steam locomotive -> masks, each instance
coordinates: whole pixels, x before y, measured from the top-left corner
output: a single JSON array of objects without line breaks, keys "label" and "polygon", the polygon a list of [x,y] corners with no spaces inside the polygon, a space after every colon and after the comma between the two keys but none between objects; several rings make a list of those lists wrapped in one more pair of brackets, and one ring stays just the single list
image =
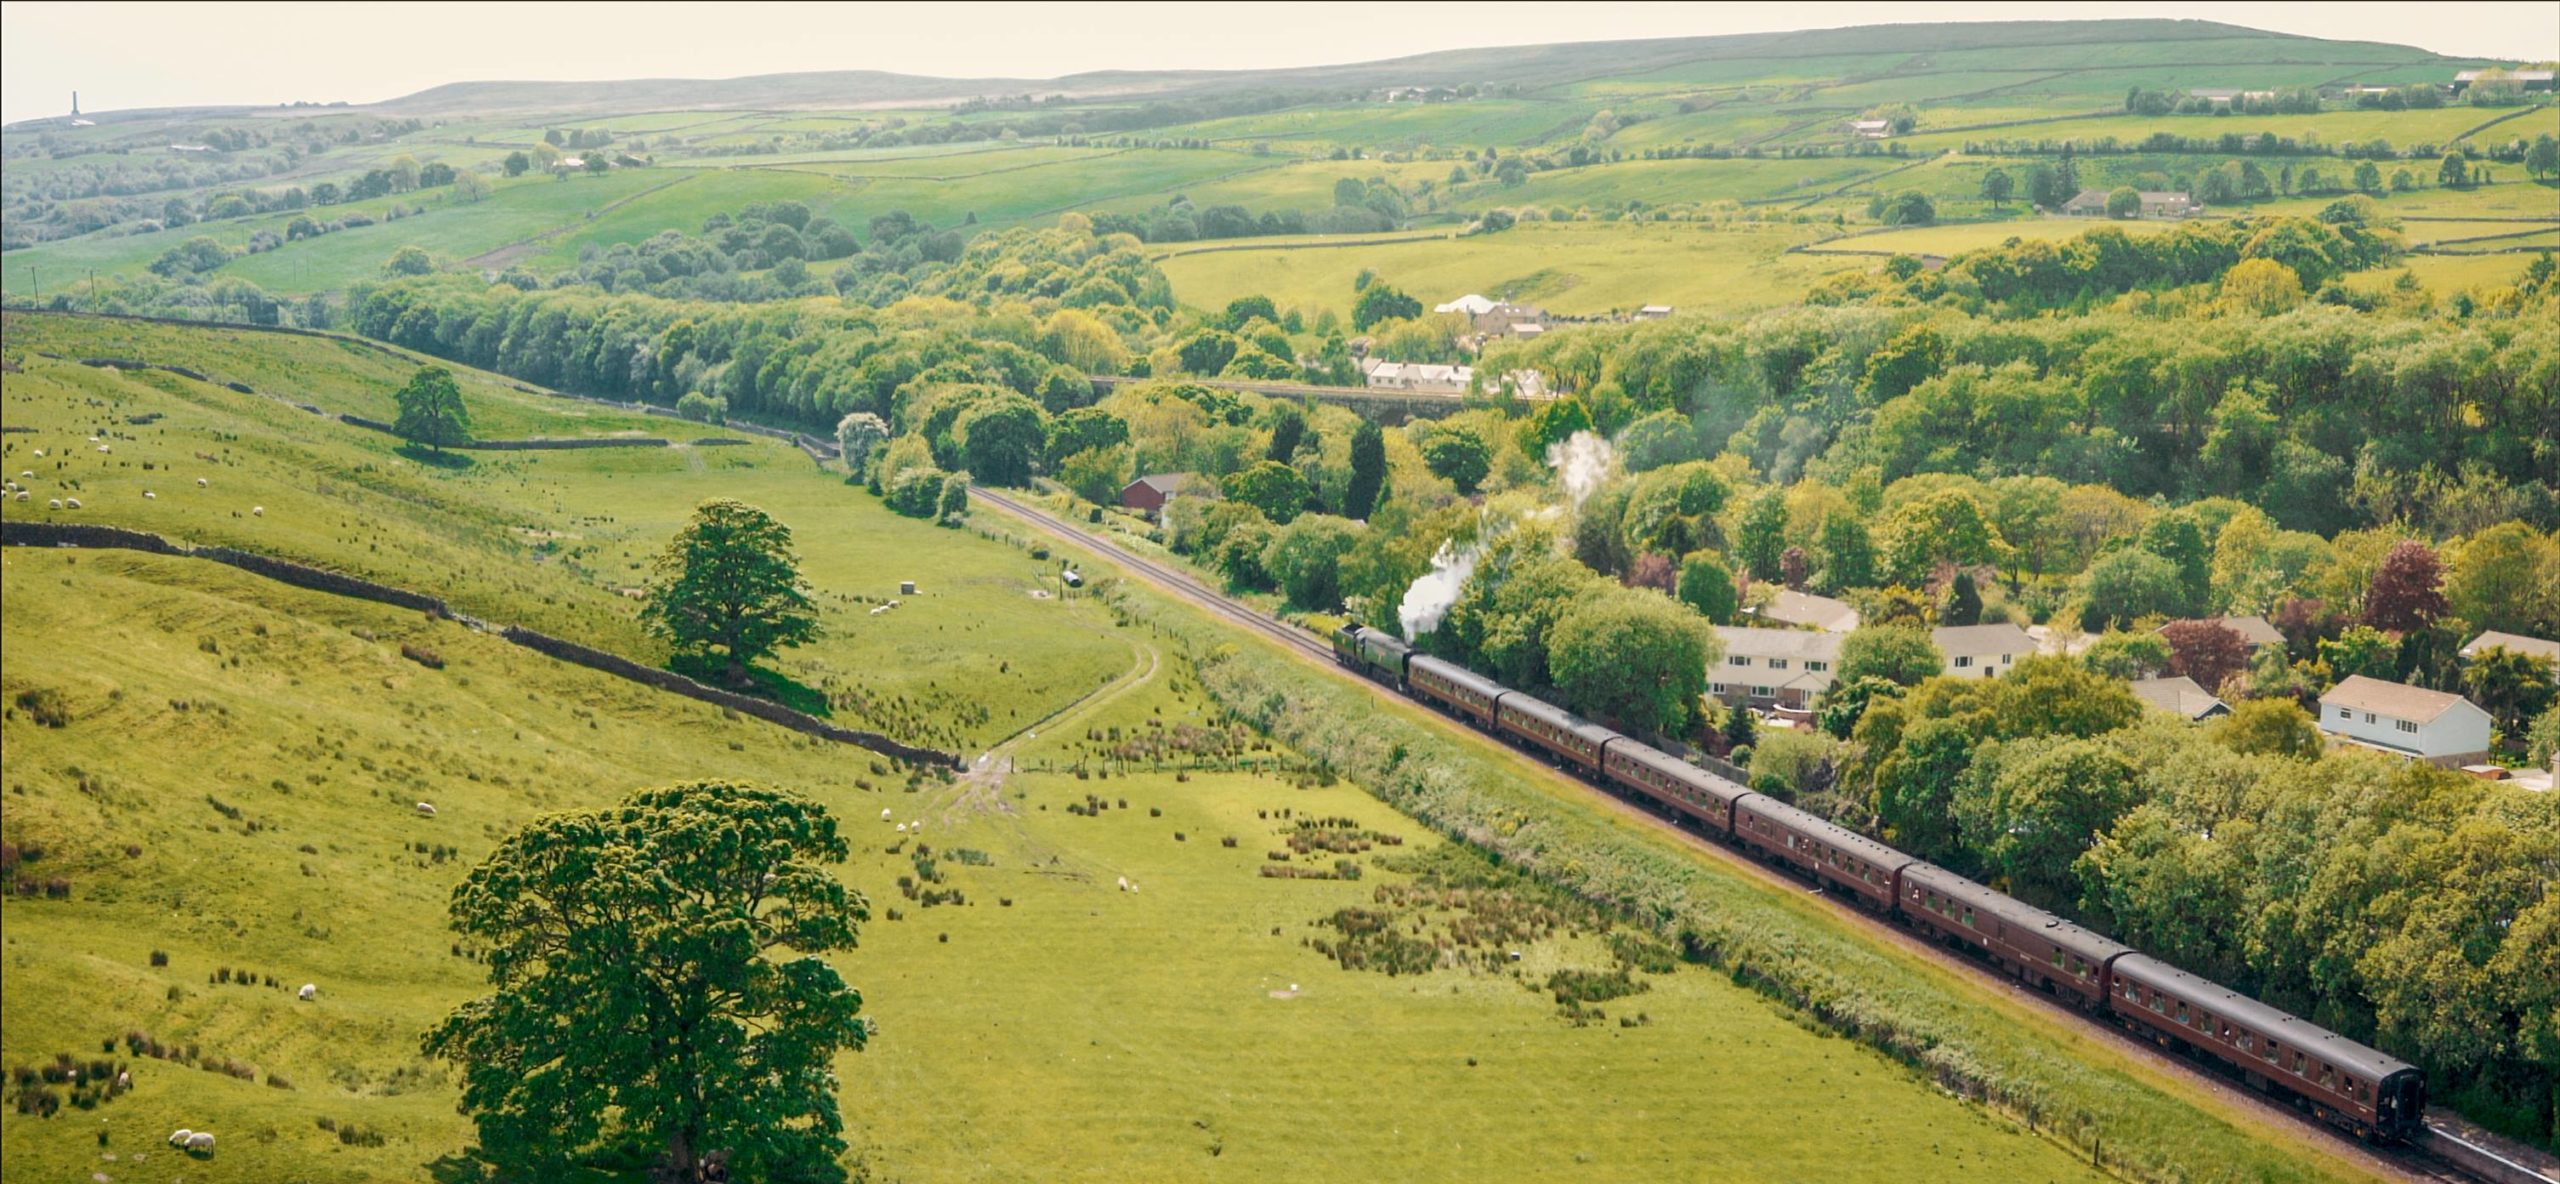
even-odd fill
[{"label": "steam locomotive", "polygon": [[1390,634],[1353,624],[1336,632],[1332,647],[1339,663],[1484,730],[1544,754],[1596,783],[1635,795],[1708,833],[1935,941],[1964,948],[1997,969],[2089,1012],[2103,1014],[2165,1047],[2182,1048],[2238,1071],[2252,1086],[2292,1098],[2323,1120],[2367,1138],[2409,1139],[2422,1129],[2426,1089],[2421,1069],[2153,958],[2107,937],[1706,771],[1631,738],[1447,661],[1419,653]]}]

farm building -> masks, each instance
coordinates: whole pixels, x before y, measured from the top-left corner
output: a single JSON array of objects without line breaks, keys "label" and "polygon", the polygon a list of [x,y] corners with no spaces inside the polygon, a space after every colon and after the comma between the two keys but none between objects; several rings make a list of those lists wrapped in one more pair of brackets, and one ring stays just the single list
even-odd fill
[{"label": "farm building", "polygon": [[1120,504],[1127,508],[1139,510],[1151,517],[1159,516],[1164,506],[1179,494],[1192,480],[1191,475],[1180,473],[1162,473],[1141,476],[1124,487],[1120,494]]},{"label": "farm building", "polygon": [[1473,376],[1472,367],[1426,363],[1399,363],[1365,359],[1366,384],[1370,389],[1449,394],[1463,394],[1468,390]]},{"label": "farm building", "polygon": [[2037,651],[2036,642],[2022,628],[2005,622],[1970,626],[1944,626],[1932,630],[1932,640],[1945,658],[1944,673],[1950,677],[1967,678],[1993,678],[2005,673],[2021,658]]},{"label": "farm building", "polygon": [[2136,697],[2152,708],[2166,711],[2192,721],[2200,721],[2231,714],[2228,705],[2187,676],[2135,680],[2128,685]]},{"label": "farm building", "polygon": [[2453,768],[2486,760],[2493,721],[2488,713],[2463,697],[2358,675],[2345,679],[2320,698],[2319,727],[2334,743],[2362,747]]},{"label": "farm building", "polygon": [[[2169,219],[2190,217],[2203,212],[2205,208],[2184,191],[2139,191],[2140,207],[2138,216],[2145,219]],[[2110,190],[2085,189],[2061,206],[2061,214],[2077,217],[2107,217]]]},{"label": "farm building", "polygon": [[2514,81],[2526,92],[2552,92],[2555,88],[2555,72],[2551,70],[2467,70],[2456,73],[2452,85],[2453,92],[2466,92],[2473,83],[2502,79]]},{"label": "farm building", "polygon": [[1657,320],[1666,319],[1673,314],[1674,308],[1668,305],[1652,304],[1643,306],[1636,312],[1634,319],[1641,321]]},{"label": "farm building", "polygon": [[1890,133],[1890,122],[1886,120],[1872,119],[1849,120],[1848,129],[1856,136],[1869,139],[1886,139]]},{"label": "farm building", "polygon": [[1727,649],[1722,663],[1709,671],[1711,692],[1726,704],[1799,712],[1808,711],[1814,700],[1832,686],[1844,634],[1791,629],[1734,627],[1717,627]]},{"label": "farm building", "polygon": [[1441,314],[1457,313],[1472,318],[1491,311],[1502,303],[1480,294],[1470,293],[1454,300],[1434,306],[1433,312]]}]

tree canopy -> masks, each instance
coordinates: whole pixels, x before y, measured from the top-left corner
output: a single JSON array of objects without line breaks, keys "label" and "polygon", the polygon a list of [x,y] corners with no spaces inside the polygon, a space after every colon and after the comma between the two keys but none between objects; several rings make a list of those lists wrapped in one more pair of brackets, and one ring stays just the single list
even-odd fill
[{"label": "tree canopy", "polygon": [[423,1037],[424,1052],[456,1062],[463,1075],[462,1109],[479,1124],[479,1152],[510,1178],[555,1178],[633,1150],[678,1180],[739,1179],[841,1182],[842,1124],[833,1069],[837,1055],[869,1042],[861,997],[824,957],[852,949],[868,905],[831,871],[850,851],[825,808],[795,793],[744,784],[697,782],[638,792],[614,808],[544,815],[508,838],[453,891],[451,926],[482,952],[493,993],[463,1004]]},{"label": "tree canopy", "polygon": [[670,641],[681,653],[702,654],[719,651],[731,682],[743,681],[748,665],[782,647],[807,643],[821,634],[815,607],[802,587],[789,529],[758,508],[728,498],[704,501],[655,562],[654,577],[641,617],[651,632]]},{"label": "tree canopy", "polygon": [[427,445],[433,452],[470,442],[470,418],[452,371],[440,366],[421,367],[393,396],[399,412],[393,426],[394,433],[413,443]]}]

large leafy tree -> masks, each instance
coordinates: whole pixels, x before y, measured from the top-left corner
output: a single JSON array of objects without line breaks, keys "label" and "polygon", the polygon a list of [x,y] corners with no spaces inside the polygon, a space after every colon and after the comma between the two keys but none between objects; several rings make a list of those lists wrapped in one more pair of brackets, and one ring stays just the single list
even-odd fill
[{"label": "large leafy tree", "polygon": [[2554,662],[2546,656],[2523,653],[2500,646],[2493,646],[2475,655],[2463,669],[2463,685],[2470,698],[2492,716],[2500,732],[2511,739],[2520,735],[2527,724],[2551,705],[2555,697]]},{"label": "large leafy tree", "polygon": [[1928,634],[1917,628],[1901,626],[1864,626],[1853,631],[1842,641],[1838,678],[1841,683],[1853,682],[1862,677],[1878,677],[1907,687],[1943,673],[1945,659]]},{"label": "large leafy tree", "polygon": [[1490,472],[1490,450],[1484,441],[1473,432],[1462,429],[1447,429],[1435,432],[1421,450],[1426,465],[1432,473],[1450,481],[1461,495],[1473,495]]},{"label": "large leafy tree", "polygon": [[439,365],[420,368],[393,396],[399,412],[392,429],[397,436],[437,451],[469,442],[470,418],[452,371]]},{"label": "large leafy tree", "polygon": [[2448,606],[2442,590],[2442,567],[2433,549],[2418,540],[2403,540],[2394,544],[2373,576],[2365,601],[2365,621],[2379,629],[2401,632],[2421,629],[2446,612]]},{"label": "large leafy tree", "polygon": [[851,412],[840,419],[836,431],[840,452],[852,479],[858,481],[865,478],[873,450],[890,436],[888,426],[879,416],[870,412]]},{"label": "large leafy tree", "polygon": [[2230,676],[2247,669],[2250,653],[2246,641],[2237,632],[2218,620],[2181,620],[2164,625],[2159,632],[2171,651],[2168,669],[2172,674],[2187,677],[2209,692],[2216,692]]},{"label": "large leafy tree", "polygon": [[845,1150],[832,1066],[839,1053],[864,1047],[870,1034],[860,998],[823,956],[853,948],[867,902],[827,870],[848,857],[848,844],[823,806],[793,793],[749,785],[701,782],[641,791],[612,808],[544,816],[509,838],[455,889],[451,926],[484,951],[493,993],[463,1004],[423,1037],[424,1051],[460,1065],[463,1108],[479,1125],[480,1151],[509,1179],[562,1179],[589,1161],[644,1153],[671,1179],[843,1180],[836,1158]]},{"label": "large leafy tree", "polygon": [[1036,404],[1020,396],[1010,395],[975,406],[959,421],[964,461],[972,477],[983,484],[1005,487],[1021,487],[1030,483],[1033,464],[1040,456],[1048,435],[1044,416]]},{"label": "large leafy tree", "polygon": [[1686,607],[1650,591],[1619,589],[1584,600],[1567,609],[1554,625],[1548,656],[1551,678],[1578,710],[1658,734],[1675,734],[1687,728],[1697,715],[1709,665],[1718,658],[1720,646],[1704,622]]},{"label": "large leafy tree", "polygon": [[1733,573],[1717,555],[1707,550],[1692,553],[1682,560],[1676,583],[1676,596],[1711,624],[1731,624],[1739,607],[1739,594]]},{"label": "large leafy tree", "polygon": [[687,653],[721,652],[732,682],[744,681],[747,665],[779,648],[813,641],[821,632],[814,606],[802,588],[789,529],[760,509],[728,498],[702,502],[693,519],[656,559],[655,580],[641,614],[646,627]]},{"label": "large leafy tree", "polygon": [[2069,903],[2077,892],[2071,864],[2140,797],[2133,763],[2100,741],[2059,736],[2012,741],[1985,749],[1955,793],[1951,808],[1966,842],[2000,886],[2029,903],[2051,907]]},{"label": "large leafy tree", "polygon": [[1285,525],[1305,509],[1312,493],[1306,478],[1291,466],[1266,460],[1254,464],[1226,480],[1226,493],[1230,499],[1256,508],[1273,523]]},{"label": "large leafy tree", "polygon": [[1762,491],[1745,504],[1734,542],[1735,557],[1755,580],[1770,580],[1778,578],[1780,560],[1786,548],[1784,533],[1787,519],[1784,490],[1773,486]]},{"label": "large leafy tree", "polygon": [[1342,512],[1344,517],[1357,520],[1366,520],[1378,502],[1388,476],[1388,463],[1381,429],[1375,422],[1364,419],[1351,438],[1349,455],[1350,475],[1343,500]]}]

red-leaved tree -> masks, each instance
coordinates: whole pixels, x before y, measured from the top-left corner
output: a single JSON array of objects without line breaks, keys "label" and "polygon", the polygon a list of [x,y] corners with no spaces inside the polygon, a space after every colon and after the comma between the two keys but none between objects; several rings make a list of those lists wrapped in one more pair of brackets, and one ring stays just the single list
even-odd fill
[{"label": "red-leaved tree", "polygon": [[2421,629],[2446,612],[2447,602],[2442,590],[2442,565],[2434,550],[2422,541],[2404,540],[2392,546],[2373,578],[2365,603],[2365,622],[2375,628],[2403,633]]},{"label": "red-leaved tree", "polygon": [[2241,635],[2218,620],[2178,620],[2163,627],[2159,633],[2171,649],[2169,669],[2172,674],[2189,678],[2208,691],[2217,691],[2228,677],[2246,669],[2250,657],[2248,645]]}]

